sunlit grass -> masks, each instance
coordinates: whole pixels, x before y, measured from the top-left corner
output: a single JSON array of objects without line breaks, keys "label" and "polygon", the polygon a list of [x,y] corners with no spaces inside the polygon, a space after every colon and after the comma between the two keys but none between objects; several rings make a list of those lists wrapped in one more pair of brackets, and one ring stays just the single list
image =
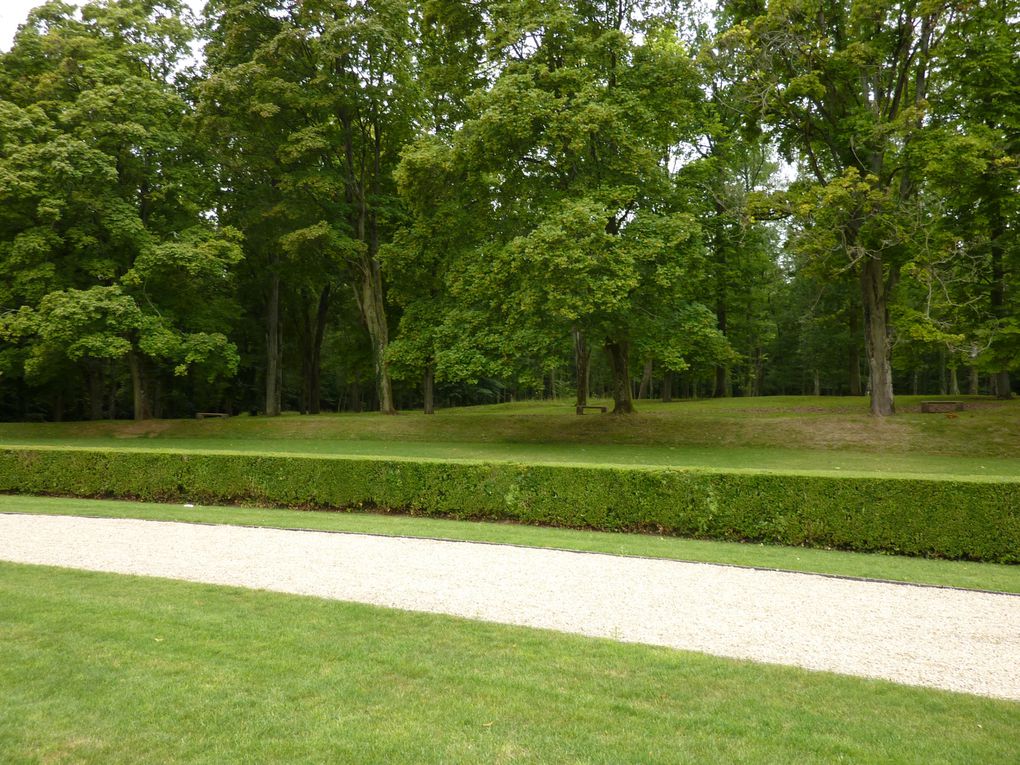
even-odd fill
[{"label": "sunlit grass", "polygon": [[0,564],[0,751],[4,762],[144,763],[305,762],[408,763],[706,763],[1015,763],[1020,704],[780,667],[763,666],[655,648],[286,595],[58,569]]}]

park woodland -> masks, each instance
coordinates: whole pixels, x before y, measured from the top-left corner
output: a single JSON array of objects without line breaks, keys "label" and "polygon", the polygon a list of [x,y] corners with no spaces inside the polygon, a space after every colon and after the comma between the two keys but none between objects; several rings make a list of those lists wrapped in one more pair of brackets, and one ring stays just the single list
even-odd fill
[{"label": "park woodland", "polygon": [[1010,398],[1020,365],[1020,0],[719,0],[715,3],[623,0],[210,0],[199,15],[179,0],[99,0],[77,7],[55,0],[33,10],[0,60],[0,420],[140,419],[225,414],[423,409],[545,397],[585,404],[598,398],[615,414],[641,410],[641,399],[782,395],[860,395],[875,416],[895,415],[897,394],[979,394]]}]

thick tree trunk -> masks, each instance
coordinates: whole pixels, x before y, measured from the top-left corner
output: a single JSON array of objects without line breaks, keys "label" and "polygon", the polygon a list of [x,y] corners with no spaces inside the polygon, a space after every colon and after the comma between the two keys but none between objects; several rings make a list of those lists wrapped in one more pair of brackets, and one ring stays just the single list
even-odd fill
[{"label": "thick tree trunk", "polygon": [[848,311],[849,319],[849,332],[850,338],[848,352],[849,392],[851,396],[862,396],[862,391],[860,367],[860,351],[858,341],[859,325],[860,321],[859,308],[853,300]]},{"label": "thick tree trunk", "polygon": [[385,354],[388,343],[388,327],[385,309],[381,270],[378,262],[373,256],[367,256],[361,261],[362,279],[360,304],[371,341],[378,399],[380,411],[385,414],[396,414],[394,403],[392,391],[392,383]]},{"label": "thick tree trunk", "polygon": [[979,371],[976,365],[969,367],[968,393],[971,395],[979,395],[980,391],[980,386]]},{"label": "thick tree trunk", "polygon": [[434,396],[435,369],[434,365],[430,360],[426,365],[423,377],[423,386],[424,414],[431,415],[435,413]]},{"label": "thick tree trunk", "polygon": [[661,396],[662,403],[670,403],[673,399],[673,386],[675,373],[672,370],[666,369],[663,374]]},{"label": "thick tree trunk", "polygon": [[265,413],[269,416],[278,416],[281,411],[281,358],[280,327],[280,276],[274,270],[271,276],[266,317],[266,384]]},{"label": "thick tree trunk", "polygon": [[813,383],[812,392],[814,396],[821,396],[821,390],[820,373],[816,368],[813,372]]},{"label": "thick tree trunk", "polygon": [[993,375],[995,382],[995,394],[997,399],[1007,400],[1012,398],[1011,384],[1009,372],[1005,370],[1001,370]]},{"label": "thick tree trunk", "polygon": [[306,389],[307,406],[310,414],[319,414],[321,410],[321,353],[328,317],[331,294],[331,285],[326,284],[320,293],[311,341],[307,372]]},{"label": "thick tree trunk", "polygon": [[643,372],[639,387],[637,398],[641,401],[649,397],[649,389],[651,384],[653,371],[653,359],[647,359],[644,365]]},{"label": "thick tree trunk", "polygon": [[574,360],[576,387],[576,406],[588,406],[591,350],[584,335],[578,328],[572,331],[574,350]]},{"label": "thick tree trunk", "polygon": [[958,371],[956,365],[949,367],[949,391],[950,395],[956,396],[960,395],[961,392],[959,384]]},{"label": "thick tree trunk", "polygon": [[728,397],[731,395],[730,384],[730,371],[728,367],[722,366],[715,366],[715,380],[713,394],[714,397]]},{"label": "thick tree trunk", "polygon": [[864,318],[865,349],[870,373],[870,410],[872,415],[884,417],[895,413],[894,405],[888,308],[886,283],[883,277],[883,264],[879,257],[864,257],[860,270],[860,280]]},{"label": "thick tree trunk", "polygon": [[626,341],[606,340],[604,347],[606,351],[611,369],[614,404],[613,414],[629,414],[634,412],[629,369],[629,345]]},{"label": "thick tree trunk", "polygon": [[136,353],[132,351],[128,356],[128,360],[132,382],[133,404],[133,416],[136,421],[145,420],[151,418],[148,397],[146,393],[146,383],[142,361]]}]

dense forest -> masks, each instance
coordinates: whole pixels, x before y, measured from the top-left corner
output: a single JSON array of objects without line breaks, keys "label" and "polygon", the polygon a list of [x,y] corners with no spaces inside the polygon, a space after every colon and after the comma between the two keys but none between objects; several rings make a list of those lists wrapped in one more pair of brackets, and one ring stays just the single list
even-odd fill
[{"label": "dense forest", "polygon": [[176,0],[102,0],[77,8],[55,1],[33,11],[0,61],[0,419],[177,418],[199,412],[382,411],[547,397],[611,396],[617,412],[633,411],[635,399],[784,394],[869,395],[874,415],[894,413],[894,392],[1009,395],[1020,363],[1020,0],[724,0],[710,5],[631,0],[210,0],[198,19]]}]

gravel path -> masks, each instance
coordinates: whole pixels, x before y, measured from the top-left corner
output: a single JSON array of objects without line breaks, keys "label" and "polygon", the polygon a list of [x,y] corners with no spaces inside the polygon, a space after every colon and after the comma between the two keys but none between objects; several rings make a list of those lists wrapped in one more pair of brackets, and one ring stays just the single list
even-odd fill
[{"label": "gravel path", "polygon": [[549,629],[839,673],[888,679],[897,682],[1020,700],[1020,596],[870,582],[702,564],[460,542],[129,520],[0,514],[0,560],[161,577],[286,592]]}]

